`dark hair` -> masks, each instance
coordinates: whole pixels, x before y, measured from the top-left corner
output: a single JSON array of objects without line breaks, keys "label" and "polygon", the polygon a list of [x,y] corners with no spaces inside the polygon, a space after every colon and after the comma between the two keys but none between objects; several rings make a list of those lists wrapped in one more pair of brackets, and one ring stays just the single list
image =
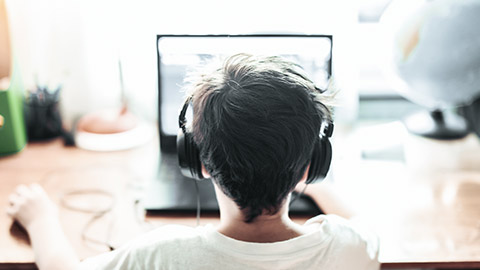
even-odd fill
[{"label": "dark hair", "polygon": [[272,56],[253,56],[245,54],[239,54],[230,57],[220,66],[208,72],[200,73],[191,80],[190,89],[193,100],[194,117],[192,123],[193,138],[199,149],[201,162],[226,195],[232,199],[245,213],[245,222],[251,222],[259,215],[263,213],[273,214],[277,212],[303,175],[310,161],[314,143],[318,139],[322,121],[331,120],[330,110],[319,100],[320,92],[299,66],[280,57]]}]

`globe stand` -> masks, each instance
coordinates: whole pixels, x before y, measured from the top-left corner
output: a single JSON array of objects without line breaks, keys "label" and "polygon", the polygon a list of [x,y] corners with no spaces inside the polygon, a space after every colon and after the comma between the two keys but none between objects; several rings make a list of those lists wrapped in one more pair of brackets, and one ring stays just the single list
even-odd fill
[{"label": "globe stand", "polygon": [[434,139],[445,140],[451,140],[464,138],[469,132],[468,125],[465,119],[457,115],[452,112],[444,111],[438,109],[428,112],[430,113],[422,112],[411,115],[404,120],[404,124],[409,132],[416,135]]}]

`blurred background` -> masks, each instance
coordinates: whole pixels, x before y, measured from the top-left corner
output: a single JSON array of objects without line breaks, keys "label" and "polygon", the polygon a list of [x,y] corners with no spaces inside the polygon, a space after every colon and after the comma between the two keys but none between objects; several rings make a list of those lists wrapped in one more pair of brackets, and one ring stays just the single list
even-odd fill
[{"label": "blurred background", "polygon": [[[469,136],[475,131],[474,123],[479,120],[478,111],[463,108],[474,104],[479,89],[467,89],[458,96],[468,96],[467,101],[460,104],[425,104],[402,91],[399,80],[392,79],[392,61],[395,48],[387,42],[398,37],[399,29],[394,27],[396,20],[411,26],[415,20],[407,20],[408,16],[417,14],[418,7],[430,2],[449,2],[441,0],[433,1],[349,0],[327,1],[244,1],[240,2],[220,1],[126,1],[25,0],[21,1],[5,0],[12,54],[20,71],[25,90],[30,91],[40,88],[53,89],[61,88],[59,99],[59,108],[64,127],[70,128],[76,119],[91,112],[103,109],[119,108],[123,102],[128,103],[129,109],[142,118],[154,124],[157,116],[157,83],[156,34],[231,34],[276,33],[333,34],[333,59],[335,84],[339,91],[336,112],[336,125],[351,135],[360,121],[370,128],[357,134],[361,140],[354,143],[363,157],[405,159],[406,117],[418,111],[450,110],[456,115],[469,114],[469,118],[461,126],[464,130],[462,134],[449,140],[461,139],[469,147],[454,151],[461,152],[467,149],[475,149],[473,155],[477,154],[478,137]],[[480,77],[478,73],[478,47],[473,46],[466,58],[477,60],[469,64],[475,72],[467,74],[474,84]],[[437,12],[442,22],[449,18],[445,8]],[[441,89],[443,94],[439,99],[447,99],[454,91]],[[393,23],[386,24],[384,18],[388,10]],[[415,149],[432,141],[409,144]],[[412,34],[405,39],[415,43],[416,35]],[[426,13],[416,17],[426,18],[435,12]],[[470,5],[476,1],[457,1]],[[404,3],[392,8],[394,2]],[[431,137],[419,136],[419,140]],[[450,148],[441,151],[453,152]],[[423,120],[412,120],[417,124]]]}]

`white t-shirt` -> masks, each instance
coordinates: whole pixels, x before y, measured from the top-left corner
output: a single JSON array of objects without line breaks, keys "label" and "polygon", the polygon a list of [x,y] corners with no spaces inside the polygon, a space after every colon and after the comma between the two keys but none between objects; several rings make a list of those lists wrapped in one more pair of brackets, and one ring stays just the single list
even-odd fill
[{"label": "white t-shirt", "polygon": [[220,233],[211,225],[193,228],[179,225],[166,225],[145,234],[131,242],[114,251],[84,260],[81,264],[81,269],[243,269],[316,269],[379,270],[378,253],[379,249],[378,240],[375,236],[366,233],[349,221],[333,215],[321,215],[307,221],[304,226],[310,232],[298,237],[284,241],[271,243],[256,243],[240,241],[227,237]]}]

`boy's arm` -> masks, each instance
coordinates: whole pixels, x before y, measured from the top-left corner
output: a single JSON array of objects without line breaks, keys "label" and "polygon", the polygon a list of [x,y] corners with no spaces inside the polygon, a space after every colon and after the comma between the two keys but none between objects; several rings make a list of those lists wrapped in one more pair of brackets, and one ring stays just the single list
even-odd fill
[{"label": "boy's arm", "polygon": [[79,260],[72,247],[65,236],[58,217],[58,213],[55,205],[48,197],[44,190],[37,183],[30,186],[21,185],[16,190],[9,198],[9,204],[7,208],[7,213],[21,224],[28,232],[34,252],[36,263],[39,269],[78,269]]},{"label": "boy's arm", "polygon": [[352,208],[346,203],[336,191],[332,183],[324,182],[306,185],[302,180],[295,189],[298,193],[303,191],[305,195],[309,196],[316,204],[325,214],[334,214],[342,217],[348,219],[352,218],[354,216],[354,212]]}]

